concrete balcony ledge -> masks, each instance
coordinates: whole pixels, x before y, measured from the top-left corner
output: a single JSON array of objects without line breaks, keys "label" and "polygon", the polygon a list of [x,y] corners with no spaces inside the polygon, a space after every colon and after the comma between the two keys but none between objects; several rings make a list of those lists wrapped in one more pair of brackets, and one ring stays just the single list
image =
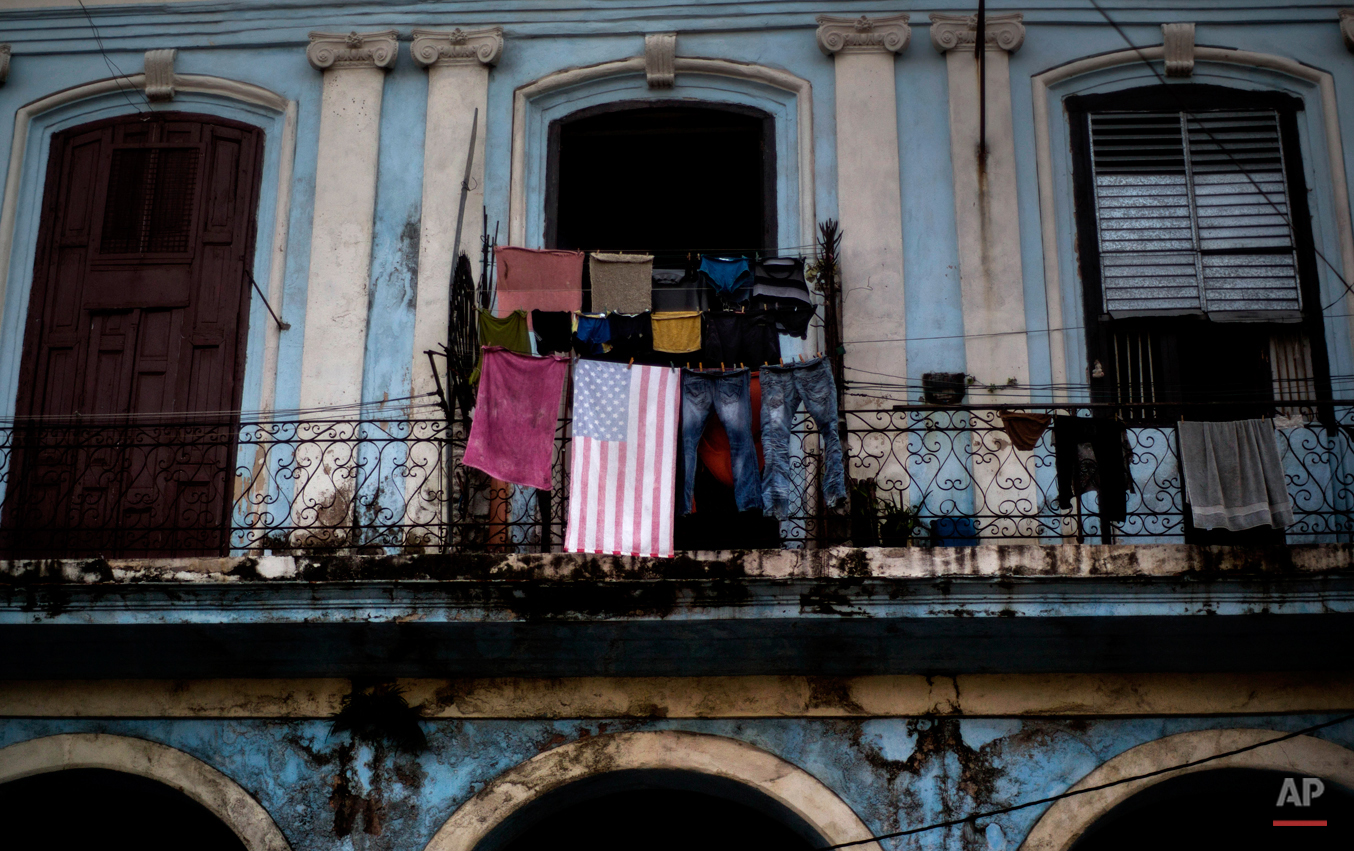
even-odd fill
[{"label": "concrete balcony ledge", "polygon": [[853,548],[688,552],[666,559],[578,554],[502,554],[258,556],[211,558],[24,560],[0,561],[0,586],[57,583],[88,585],[119,583],[360,582],[364,581],[601,582],[636,580],[842,579],[931,580],[945,578],[1216,578],[1354,573],[1354,544],[1323,544],[1259,547],[1207,546],[1173,544],[1081,545],[996,544],[973,547],[935,548]]}]

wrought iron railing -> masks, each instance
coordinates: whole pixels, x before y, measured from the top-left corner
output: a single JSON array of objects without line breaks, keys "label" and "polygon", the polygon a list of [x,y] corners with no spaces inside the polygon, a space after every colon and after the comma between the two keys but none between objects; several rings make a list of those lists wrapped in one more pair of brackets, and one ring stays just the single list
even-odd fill
[{"label": "wrought iron railing", "polygon": [[[466,442],[462,424],[433,419],[223,422],[33,422],[0,428],[0,557],[114,557],[339,552],[560,551],[567,517],[569,422],[558,423],[552,491],[536,491],[495,481],[458,463]],[[1005,541],[1176,542],[1204,539],[1189,524],[1172,412],[1153,411],[1157,424],[1127,426],[1132,487],[1123,521],[1107,522],[1100,517],[1098,494],[1089,493],[1060,508],[1051,429],[1028,451],[1013,448],[994,405],[844,411],[841,432],[852,499],[849,511],[822,505],[820,437],[805,415],[795,424],[791,466],[801,497],[778,528],[781,547],[956,544]],[[1294,542],[1349,541],[1354,535],[1354,403],[1328,402],[1317,405],[1285,403],[1284,413],[1300,415],[1275,431],[1296,519],[1279,540]],[[1082,416],[1115,416],[1111,407],[1027,406],[1023,410]]]}]

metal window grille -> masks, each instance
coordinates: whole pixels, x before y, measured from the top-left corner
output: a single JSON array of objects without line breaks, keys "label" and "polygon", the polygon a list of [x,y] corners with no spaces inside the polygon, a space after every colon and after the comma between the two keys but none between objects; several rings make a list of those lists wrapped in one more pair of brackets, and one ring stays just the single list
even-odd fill
[{"label": "metal window grille", "polygon": [[1295,241],[1291,226],[1284,160],[1277,112],[1267,111],[1187,113],[1093,113],[1089,120],[1104,307],[1109,314],[1205,312],[1239,317],[1242,312],[1266,315],[1300,310]]},{"label": "metal window grille", "polygon": [[105,254],[173,253],[186,251],[190,245],[200,150],[195,148],[122,148],[113,152],[99,251]]}]

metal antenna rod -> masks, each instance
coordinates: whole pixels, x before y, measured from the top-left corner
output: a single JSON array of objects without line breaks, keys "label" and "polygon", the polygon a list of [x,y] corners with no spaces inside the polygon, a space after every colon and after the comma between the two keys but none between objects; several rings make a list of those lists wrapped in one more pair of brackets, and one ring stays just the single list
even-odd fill
[{"label": "metal antenna rod", "polygon": [[975,49],[975,56],[978,66],[979,110],[980,111],[979,142],[978,155],[980,164],[985,162],[987,152],[986,139],[986,113],[985,102],[986,96],[985,51],[985,0],[979,0],[976,18]]}]

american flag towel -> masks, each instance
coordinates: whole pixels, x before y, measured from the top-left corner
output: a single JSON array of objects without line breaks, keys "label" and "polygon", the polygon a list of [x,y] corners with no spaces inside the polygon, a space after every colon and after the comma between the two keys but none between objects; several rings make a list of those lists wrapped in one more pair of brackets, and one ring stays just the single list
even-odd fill
[{"label": "american flag towel", "polygon": [[671,368],[582,360],[575,366],[573,431],[569,512],[565,551],[660,557],[672,555],[675,474],[680,404],[680,370]]}]

